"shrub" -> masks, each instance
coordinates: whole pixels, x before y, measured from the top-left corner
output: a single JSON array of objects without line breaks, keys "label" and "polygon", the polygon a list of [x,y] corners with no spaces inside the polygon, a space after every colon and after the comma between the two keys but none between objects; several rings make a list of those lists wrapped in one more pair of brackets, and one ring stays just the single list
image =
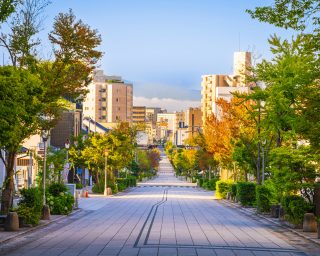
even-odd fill
[{"label": "shrub", "polygon": [[199,178],[198,180],[200,188],[201,187],[203,187],[204,179],[203,178]]},{"label": "shrub", "polygon": [[54,183],[50,185],[49,184],[48,190],[49,194],[51,194],[53,196],[58,196],[61,194],[59,193],[64,193],[68,191],[68,189],[64,184],[60,183]]},{"label": "shrub", "polygon": [[202,187],[208,190],[215,190],[216,188],[216,183],[218,180],[218,178],[214,178],[210,180],[204,180],[203,185]]},{"label": "shrub", "polygon": [[22,198],[19,203],[19,205],[17,209],[17,213],[19,217],[23,217],[25,219],[25,223],[28,224],[37,225],[39,222],[41,216],[43,204],[43,198],[42,191],[38,188],[30,188],[28,189],[21,189],[20,192],[22,196]]},{"label": "shrub", "polygon": [[234,182],[231,186],[231,191],[230,191],[232,199],[235,199],[237,194],[237,184],[235,183]]},{"label": "shrub", "polygon": [[259,212],[270,212],[272,201],[272,194],[269,188],[264,185],[258,185],[260,186],[256,186],[256,202],[257,208]]},{"label": "shrub", "polygon": [[64,184],[60,183],[53,183],[48,187],[47,202],[47,203],[50,208],[51,213],[59,215],[64,214],[69,214],[72,210],[74,203],[74,198],[68,191],[68,189]]},{"label": "shrub", "polygon": [[64,215],[69,214],[72,210],[74,203],[74,199],[72,195],[70,193],[66,192],[62,192],[57,196],[49,195],[47,198],[47,204],[48,204],[50,208],[50,212],[53,214],[59,215],[63,214]]},{"label": "shrub", "polygon": [[137,181],[135,177],[132,176],[128,178],[129,180],[129,186],[134,187],[137,185]]},{"label": "shrub", "polygon": [[281,202],[281,204],[285,212],[285,218],[289,221],[295,224],[300,224],[303,222],[304,214],[312,209],[312,204],[311,206],[308,202],[307,203],[303,197],[296,195],[287,195],[289,196],[284,196]]},{"label": "shrub", "polygon": [[231,191],[232,182],[230,181],[222,181],[220,180],[216,182],[216,197],[220,199],[225,198],[227,197],[227,193]]},{"label": "shrub", "polygon": [[244,206],[250,206],[254,205],[256,198],[256,184],[251,182],[238,182],[237,185],[237,190],[236,192],[237,196],[237,200]]},{"label": "shrub", "polygon": [[42,191],[38,188],[30,188],[28,189],[21,189],[20,192],[22,196],[22,198],[19,203],[19,205],[24,205],[24,207],[32,208],[34,212],[40,213],[42,212],[43,202],[43,198]]},{"label": "shrub", "polygon": [[[93,185],[92,190],[93,193],[103,194],[104,192],[104,182],[99,182],[101,183],[97,183]],[[116,185],[110,180],[109,182],[108,180],[108,187],[112,188],[111,189],[113,194],[116,194],[118,191],[118,189]]]},{"label": "shrub", "polygon": [[92,192],[95,193],[104,193],[104,183],[95,183],[92,188]]},{"label": "shrub", "polygon": [[126,189],[128,187],[128,183],[129,183],[127,179],[123,178],[118,178],[117,177],[116,182],[118,186],[118,191],[122,191]]},{"label": "shrub", "polygon": [[83,187],[84,186],[80,183],[76,183],[76,189],[82,189]]},{"label": "shrub", "polygon": [[19,217],[23,217],[26,224],[38,225],[40,220],[41,212],[38,212],[32,207],[27,206],[27,204],[19,204],[19,206],[17,210],[16,211]]}]

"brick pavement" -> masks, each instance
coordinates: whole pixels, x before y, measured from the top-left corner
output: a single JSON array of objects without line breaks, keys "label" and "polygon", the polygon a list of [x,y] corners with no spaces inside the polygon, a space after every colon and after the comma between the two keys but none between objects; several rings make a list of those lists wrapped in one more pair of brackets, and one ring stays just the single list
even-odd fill
[{"label": "brick pavement", "polygon": [[197,189],[175,178],[166,158],[162,162],[158,178],[120,195],[106,198],[101,196],[81,199],[80,204],[82,211],[37,231],[0,246],[0,255],[55,255],[68,256],[75,255],[154,256],[162,256],[195,255],[199,256],[228,255],[282,256],[297,255],[320,255],[320,248],[265,221],[252,218],[214,199],[213,193]]}]

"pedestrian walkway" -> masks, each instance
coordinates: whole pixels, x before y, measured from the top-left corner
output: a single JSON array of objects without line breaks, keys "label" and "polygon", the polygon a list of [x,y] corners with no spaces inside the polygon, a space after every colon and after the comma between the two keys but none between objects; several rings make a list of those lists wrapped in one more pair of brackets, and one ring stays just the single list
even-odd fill
[{"label": "pedestrian walkway", "polygon": [[194,187],[198,185],[195,183],[190,183],[184,180],[181,180],[176,177],[172,166],[169,160],[165,154],[161,154],[160,167],[159,165],[158,177],[155,179],[146,182],[142,182],[137,184],[139,186],[177,186],[190,187]]},{"label": "pedestrian walkway", "polygon": [[[320,248],[316,245],[309,242],[266,221],[253,218],[214,199],[213,193],[192,187],[186,187],[184,182],[178,180],[174,175],[171,167],[164,157],[160,167],[159,177],[150,183],[163,185],[141,186],[113,197],[107,197],[84,198],[79,201],[82,211],[0,247],[0,255],[33,255],[57,255],[64,256],[79,255],[140,256],[236,256],[265,256],[320,255]],[[173,187],[172,184],[180,184]]]}]

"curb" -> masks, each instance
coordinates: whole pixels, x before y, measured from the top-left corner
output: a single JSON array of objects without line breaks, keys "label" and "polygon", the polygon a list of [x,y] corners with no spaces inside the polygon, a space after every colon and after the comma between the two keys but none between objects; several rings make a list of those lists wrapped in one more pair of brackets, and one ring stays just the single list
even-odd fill
[{"label": "curb", "polygon": [[[59,217],[58,217],[55,219],[45,223],[37,225],[37,226],[31,228],[24,231],[19,232],[10,236],[5,238],[6,239],[0,240],[0,245],[2,245],[14,239],[36,230],[40,229],[45,227],[62,219],[66,218],[75,214],[81,211],[83,211],[82,210],[78,208],[68,215],[62,215]],[[6,232],[5,230],[4,232]]]},{"label": "curb", "polygon": [[267,221],[283,228],[305,239],[318,245],[320,245],[320,239],[316,239],[308,236],[304,234],[303,233],[289,227],[285,224],[280,222],[274,221],[273,220],[262,215],[256,212],[252,212],[243,207],[240,206],[225,199],[222,199],[221,201],[226,204],[231,205],[239,209],[240,209],[240,211],[245,213],[247,215],[255,215]]}]

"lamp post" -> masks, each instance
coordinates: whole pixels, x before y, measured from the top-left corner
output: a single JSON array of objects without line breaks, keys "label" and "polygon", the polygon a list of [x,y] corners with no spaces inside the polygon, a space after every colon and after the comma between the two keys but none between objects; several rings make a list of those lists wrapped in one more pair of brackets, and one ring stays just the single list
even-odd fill
[{"label": "lamp post", "polygon": [[[68,152],[70,147],[70,143],[69,139],[66,139],[65,144],[66,154],[66,158],[67,172],[67,180],[68,178],[69,171],[68,156]],[[59,176],[59,182],[60,180],[60,174]]]},{"label": "lamp post", "polygon": [[44,147],[44,151],[43,170],[43,206],[42,219],[47,220],[51,219],[50,218],[50,209],[46,204],[46,167],[47,149],[46,150],[47,145],[47,141],[49,137],[49,130],[42,130],[41,136],[43,141]]},{"label": "lamp post", "polygon": [[29,163],[28,178],[28,188],[31,188],[32,182],[32,175],[33,159],[32,152],[33,151],[29,150]]},{"label": "lamp post", "polygon": [[264,184],[265,176],[265,151],[266,141],[265,139],[262,143],[262,179],[261,183],[262,185]]},{"label": "lamp post", "polygon": [[105,173],[105,177],[104,184],[105,184],[104,191],[104,196],[108,196],[108,192],[107,179],[107,164],[108,152],[106,152],[105,155],[105,170],[104,168]]}]

